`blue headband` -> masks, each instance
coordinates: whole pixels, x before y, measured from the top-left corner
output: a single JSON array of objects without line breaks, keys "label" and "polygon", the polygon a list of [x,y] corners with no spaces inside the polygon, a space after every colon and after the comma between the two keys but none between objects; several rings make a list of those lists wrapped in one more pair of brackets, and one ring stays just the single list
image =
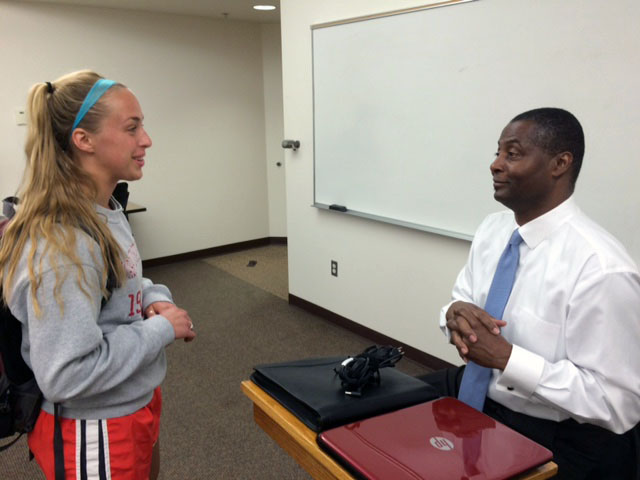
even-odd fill
[{"label": "blue headband", "polygon": [[101,78],[91,88],[84,100],[77,114],[71,131],[72,133],[76,129],[87,113],[104,94],[109,88],[116,84],[116,82],[108,79]]}]

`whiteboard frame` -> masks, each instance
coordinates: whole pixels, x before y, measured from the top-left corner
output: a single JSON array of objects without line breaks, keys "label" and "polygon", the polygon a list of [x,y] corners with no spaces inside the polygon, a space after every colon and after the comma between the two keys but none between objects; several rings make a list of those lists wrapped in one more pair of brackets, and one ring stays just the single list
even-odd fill
[{"label": "whiteboard frame", "polygon": [[[312,65],[312,78],[313,150],[314,167],[313,170],[313,194],[314,202],[311,206],[323,210],[331,210],[327,204],[316,202],[316,163],[315,108],[315,80],[313,59],[314,55],[313,42],[313,30],[346,24],[403,14],[455,5],[477,1],[479,0],[446,0],[441,2],[415,7],[368,15],[311,25]],[[403,227],[427,232],[435,234],[469,241],[473,241],[473,235],[426,225],[404,221],[388,217],[352,210],[348,210],[344,212],[333,211],[337,213],[350,215]]]},{"label": "whiteboard frame", "polygon": [[358,22],[368,20],[396,15],[442,7],[477,1],[479,0],[446,0],[444,1],[421,6],[408,8],[386,12],[356,17],[337,21],[327,22],[324,23],[311,25],[311,30],[329,27],[339,25]]},{"label": "whiteboard frame", "polygon": [[323,210],[327,210],[342,215],[350,215],[395,225],[440,235],[459,239],[463,240],[472,241],[474,236],[467,234],[450,230],[409,222],[373,214],[348,209],[344,212],[337,210],[331,209],[329,205],[321,203],[314,203],[310,206]]}]

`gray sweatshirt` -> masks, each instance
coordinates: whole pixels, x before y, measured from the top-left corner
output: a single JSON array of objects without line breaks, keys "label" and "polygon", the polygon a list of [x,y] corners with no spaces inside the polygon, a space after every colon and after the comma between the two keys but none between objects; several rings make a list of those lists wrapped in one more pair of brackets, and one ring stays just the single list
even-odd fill
[{"label": "gray sweatshirt", "polygon": [[[42,281],[37,290],[37,296],[42,312],[40,317],[35,316],[26,257],[32,245],[26,245],[19,263],[9,304],[11,312],[23,325],[22,355],[33,370],[38,384],[44,395],[43,409],[53,414],[53,402],[62,403],[62,417],[81,419],[102,419],[129,415],[150,402],[154,390],[164,379],[166,371],[165,347],[174,340],[174,331],[169,321],[160,314],[143,320],[143,309],[157,301],[172,301],[171,294],[165,286],[157,285],[142,277],[142,265],[139,253],[128,223],[119,205],[113,200],[116,205],[112,211],[96,205],[99,215],[104,216],[115,238],[123,250],[125,259],[126,283],[114,291],[104,308],[100,309],[102,297],[101,288],[103,264],[98,245],[81,231],[76,231],[77,251],[89,284],[84,287],[89,296],[82,292],[78,284],[77,269],[66,259],[59,259],[59,273],[64,277],[59,293],[64,302],[63,313],[54,296],[56,276],[47,256],[42,265]],[[42,239],[38,244],[34,265],[38,266],[45,244]]]}]

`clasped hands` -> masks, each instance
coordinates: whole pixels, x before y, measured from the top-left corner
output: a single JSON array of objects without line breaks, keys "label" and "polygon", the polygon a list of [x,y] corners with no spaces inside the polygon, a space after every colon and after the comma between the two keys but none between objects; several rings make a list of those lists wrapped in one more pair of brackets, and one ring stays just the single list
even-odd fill
[{"label": "clasped hands", "polygon": [[495,318],[479,307],[469,302],[457,301],[450,306],[446,314],[446,325],[450,332],[450,342],[456,347],[461,358],[466,362],[470,360],[481,366],[504,370],[511,354],[512,346],[500,333],[500,328],[506,326],[507,322]]},{"label": "clasped hands", "polygon": [[184,310],[169,302],[162,302],[158,301],[148,306],[145,310],[145,319],[157,314],[163,315],[171,324],[174,330],[175,335],[175,339],[183,338],[186,343],[194,339],[196,335],[193,329],[193,324],[186,310]]}]

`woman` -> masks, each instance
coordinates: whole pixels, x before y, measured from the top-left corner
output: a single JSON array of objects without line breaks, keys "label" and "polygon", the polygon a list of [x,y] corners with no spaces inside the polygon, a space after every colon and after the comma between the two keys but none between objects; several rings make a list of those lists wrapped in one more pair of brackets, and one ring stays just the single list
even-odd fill
[{"label": "woman", "polygon": [[34,431],[29,434],[29,446],[47,478],[54,479],[54,402],[60,406],[66,480],[78,478],[144,479],[157,476],[157,466],[151,472],[152,456],[157,464],[161,396],[159,386],[167,372],[164,348],[176,339],[192,340],[195,335],[188,313],[174,305],[168,289],[143,278],[139,253],[122,209],[111,195],[118,181],[141,179],[146,150],[152,142],[143,127],[143,113],[134,94],[123,85],[106,79],[91,71],[79,71],[32,87],[28,99],[29,129],[25,148],[27,163],[19,193],[20,207],[3,236],[0,252],[0,278],[5,301],[23,326],[22,354],[32,369],[45,399]]}]

